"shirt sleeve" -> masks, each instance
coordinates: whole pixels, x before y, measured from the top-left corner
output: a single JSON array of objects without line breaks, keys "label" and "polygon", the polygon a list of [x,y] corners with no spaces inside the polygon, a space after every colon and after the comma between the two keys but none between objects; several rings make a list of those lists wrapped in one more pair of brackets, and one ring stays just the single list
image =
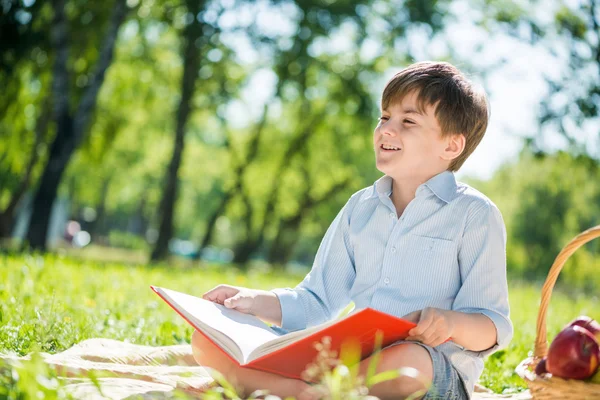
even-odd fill
[{"label": "shirt sleeve", "polygon": [[352,197],[338,214],[328,229],[321,242],[310,273],[293,289],[288,288],[276,289],[272,290],[278,297],[281,305],[282,317],[281,328],[291,331],[299,330],[325,322],[337,316],[342,309],[351,302],[349,294],[355,278],[354,256],[349,236],[349,210]]},{"label": "shirt sleeve", "polygon": [[466,223],[461,247],[458,255],[462,285],[454,302],[453,310],[466,313],[480,313],[489,317],[496,327],[497,337],[497,343],[490,348],[479,352],[471,352],[478,356],[484,357],[508,345],[513,335],[513,326],[509,316],[508,286],[506,272],[506,232],[504,223],[500,212],[494,204],[486,202],[478,206],[469,216]]}]

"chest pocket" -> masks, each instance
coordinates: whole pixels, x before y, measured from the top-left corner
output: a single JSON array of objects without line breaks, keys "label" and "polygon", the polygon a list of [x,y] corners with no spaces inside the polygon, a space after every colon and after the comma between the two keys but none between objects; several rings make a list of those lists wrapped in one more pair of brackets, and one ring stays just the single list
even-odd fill
[{"label": "chest pocket", "polygon": [[460,288],[461,282],[457,256],[457,244],[450,240],[409,234],[402,237],[399,248],[399,274],[401,278],[398,280],[400,292],[408,298],[420,299],[432,301],[436,299],[441,300],[447,300],[454,297]]}]

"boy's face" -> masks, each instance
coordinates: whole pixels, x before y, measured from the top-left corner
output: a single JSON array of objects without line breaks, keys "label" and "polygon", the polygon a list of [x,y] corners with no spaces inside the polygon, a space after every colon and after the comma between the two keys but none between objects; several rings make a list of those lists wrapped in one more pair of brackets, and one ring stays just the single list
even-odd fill
[{"label": "boy's face", "polygon": [[[388,109],[381,110],[381,118],[374,132],[374,147],[376,159],[376,167],[385,174],[397,179],[419,179],[432,176],[447,169],[450,161],[444,158],[448,142],[447,138],[442,138],[439,124],[434,114],[434,106],[427,106],[422,114],[418,112],[417,92],[412,92],[404,96],[401,102],[388,105]],[[395,147],[400,150],[385,150],[382,145]]]}]

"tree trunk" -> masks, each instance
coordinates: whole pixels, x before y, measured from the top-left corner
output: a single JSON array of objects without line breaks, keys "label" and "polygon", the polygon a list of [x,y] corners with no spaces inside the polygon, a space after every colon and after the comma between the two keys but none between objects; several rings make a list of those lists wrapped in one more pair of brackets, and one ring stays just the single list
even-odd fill
[{"label": "tree trunk", "polygon": [[93,240],[94,238],[103,234],[103,221],[105,217],[106,211],[106,202],[108,195],[108,190],[110,185],[111,177],[107,177],[103,179],[100,192],[100,198],[95,209],[96,213],[96,218],[87,225],[87,229]]},{"label": "tree trunk", "polygon": [[[266,125],[266,120],[268,112],[268,104],[264,104],[262,116],[250,141],[248,153],[244,161],[240,156],[236,162],[232,162],[234,171],[233,175],[235,180],[232,186],[223,196],[218,206],[210,217],[208,221],[206,230],[198,251],[193,259],[199,259],[203,248],[209,245],[212,239],[218,218],[225,212],[227,206],[234,196],[242,190],[243,182],[243,178],[248,167],[253,162],[257,155],[261,136]],[[226,144],[232,155],[232,160],[235,160],[233,149],[230,145],[230,140],[226,140]],[[278,94],[281,88],[281,84],[279,82],[275,92]]]},{"label": "tree trunk", "polygon": [[[183,53],[184,68],[181,84],[181,97],[177,113],[175,140],[173,154],[166,173],[163,194],[159,209],[159,215],[160,221],[157,241],[151,255],[151,261],[164,260],[168,255],[168,244],[173,235],[173,220],[178,191],[178,173],[184,148],[185,129],[191,109],[191,100],[195,90],[195,84],[199,66],[200,57],[196,41],[202,37],[202,24],[195,18],[185,29],[184,33],[185,41]],[[201,1],[196,0],[189,0],[187,10],[195,16],[200,12]]]},{"label": "tree trunk", "polygon": [[246,207],[244,213],[243,219],[246,230],[245,240],[238,242],[234,249],[234,256],[233,263],[238,265],[241,267],[246,267],[250,257],[259,245],[256,241],[256,237],[252,231],[252,223],[254,212],[249,195],[242,188],[239,193],[242,197],[242,199]]},{"label": "tree trunk", "polygon": [[301,218],[296,226],[290,226],[293,224],[289,224],[288,220],[280,219],[278,226],[277,233],[269,251],[267,260],[271,265],[283,267],[288,262],[293,250],[293,240],[290,240],[288,236],[293,229],[299,229]]},{"label": "tree trunk", "polygon": [[69,115],[65,113],[58,118],[57,127],[57,133],[51,148],[43,173],[41,177],[39,186],[33,201],[33,207],[26,237],[27,242],[32,250],[45,250],[46,246],[46,239],[52,206],[56,197],[58,188],[64,172],[69,161],[74,151],[75,146],[72,121]]},{"label": "tree trunk", "polygon": [[19,203],[29,188],[31,183],[31,176],[34,168],[38,161],[39,155],[38,148],[43,141],[44,134],[47,129],[48,123],[51,117],[51,109],[49,99],[49,95],[43,106],[42,111],[36,122],[35,133],[35,139],[25,171],[17,188],[12,194],[9,202],[7,206],[0,214],[0,239],[10,237],[11,235],[15,220],[15,211]]},{"label": "tree trunk", "polygon": [[146,208],[147,197],[144,192],[139,205],[134,215],[130,219],[130,221],[128,225],[129,229],[128,230],[135,235],[145,237],[146,232],[148,227],[148,222],[144,212]]},{"label": "tree trunk", "polygon": [[1,243],[2,239],[9,238],[11,237],[12,231],[14,226],[15,220],[14,216],[10,214],[6,214],[2,213],[1,215],[0,213],[0,241]]},{"label": "tree trunk", "polygon": [[217,208],[210,217],[207,223],[206,231],[202,241],[201,242],[199,247],[198,252],[194,253],[193,259],[197,261],[200,257],[202,250],[206,247],[211,243],[215,228],[217,219],[223,214],[229,202],[232,197],[232,192],[230,191],[224,194]]},{"label": "tree trunk", "polygon": [[74,117],[71,116],[69,108],[69,73],[67,67],[69,49],[68,34],[68,23],[65,11],[66,0],[55,0],[52,39],[56,52],[53,76],[54,115],[56,122],[57,133],[51,147],[48,159],[41,177],[38,189],[34,197],[31,217],[26,235],[26,239],[30,247],[35,250],[45,250],[50,215],[63,174],[75,150],[84,138],[97,101],[97,96],[105,77],[105,73],[112,62],[114,53],[114,48],[118,32],[127,12],[127,7],[124,0],[117,0],[115,4],[109,25],[95,68],[94,74],[90,84],[83,95]]},{"label": "tree trunk", "polygon": [[232,262],[239,267],[243,269],[247,267],[249,260],[252,255],[256,250],[256,243],[252,241],[247,241],[242,242],[237,245],[234,250],[234,258]]},{"label": "tree trunk", "polygon": [[[245,256],[236,254],[234,258],[244,265],[248,260],[250,255],[259,248],[264,239],[265,232],[268,225],[273,219],[272,217],[274,213],[279,192],[283,186],[282,179],[285,173],[290,166],[290,161],[295,155],[303,150],[315,128],[319,121],[323,120],[325,110],[322,110],[319,114],[315,115],[312,120],[308,122],[304,128],[292,141],[280,161],[276,170],[278,172],[271,185],[271,189],[266,204],[261,224],[255,234],[252,230],[252,218],[245,218],[247,235],[245,243],[241,244],[240,248],[244,249],[244,252],[250,254]],[[251,202],[245,201],[247,207],[251,207]]]},{"label": "tree trunk", "polygon": [[297,243],[302,223],[308,213],[322,203],[329,199],[337,192],[341,191],[350,184],[350,179],[343,180],[335,184],[325,193],[320,197],[315,199],[310,196],[311,181],[306,168],[303,168],[305,179],[307,183],[306,189],[297,212],[293,215],[280,221],[277,233],[270,250],[268,260],[269,263],[283,266],[289,262],[294,249]]}]

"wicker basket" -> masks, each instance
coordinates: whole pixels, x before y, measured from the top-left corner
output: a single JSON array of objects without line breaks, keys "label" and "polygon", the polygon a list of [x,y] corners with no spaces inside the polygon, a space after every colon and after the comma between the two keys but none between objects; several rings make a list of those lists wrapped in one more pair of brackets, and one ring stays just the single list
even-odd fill
[{"label": "wicker basket", "polygon": [[535,347],[533,356],[522,361],[515,370],[526,382],[534,399],[600,399],[600,384],[593,383],[581,380],[565,379],[549,375],[542,377],[536,375],[534,371],[539,361],[547,355],[548,346],[547,342],[546,321],[547,309],[554,286],[559,274],[568,258],[583,245],[595,238],[600,237],[600,224],[581,233],[573,239],[564,247],[556,258],[552,266],[542,289],[542,296],[537,321]]}]

